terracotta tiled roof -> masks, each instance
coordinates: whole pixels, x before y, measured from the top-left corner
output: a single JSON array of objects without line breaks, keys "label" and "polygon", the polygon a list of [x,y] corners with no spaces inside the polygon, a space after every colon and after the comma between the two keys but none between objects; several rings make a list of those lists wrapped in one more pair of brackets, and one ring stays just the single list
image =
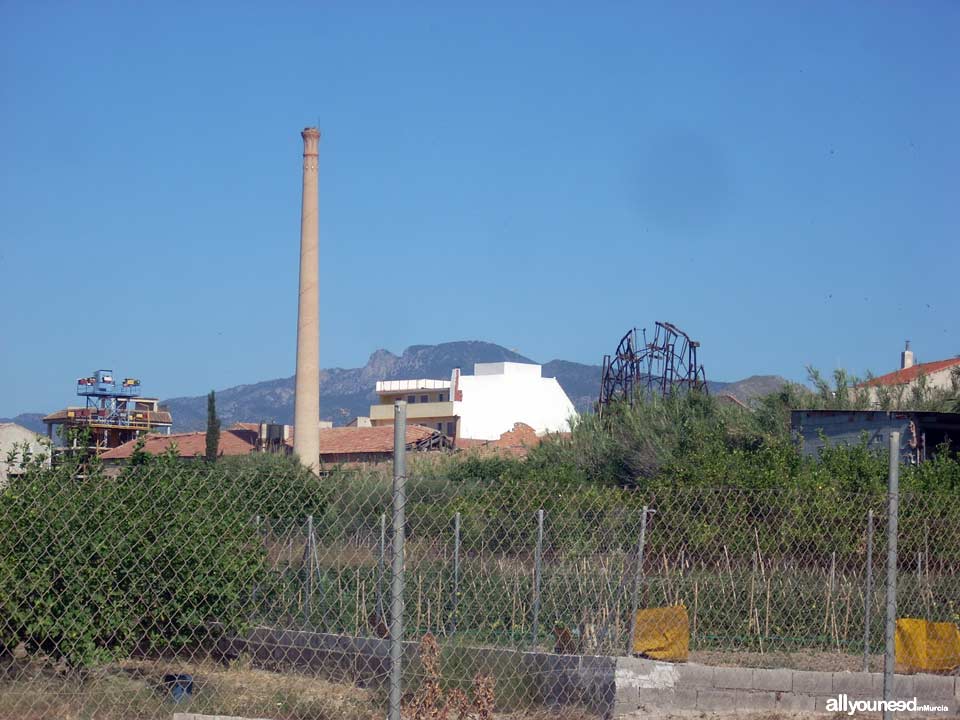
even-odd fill
[{"label": "terracotta tiled roof", "polygon": [[455,444],[458,449],[466,449],[484,446],[493,441],[490,441],[481,439],[463,438],[457,438]]},{"label": "terracotta tiled roof", "polygon": [[[205,454],[206,448],[206,434],[202,431],[186,433],[179,433],[167,435],[157,434],[147,436],[144,445],[144,451],[156,455],[164,453],[175,442],[179,456],[187,458]],[[254,445],[244,439],[240,435],[229,430],[220,432],[218,454],[222,456],[247,455],[255,449]],[[132,455],[137,441],[133,440],[110,450],[104,453],[101,458],[105,460],[120,460],[127,459]]]},{"label": "terracotta tiled roof", "polygon": [[905,369],[898,370],[872,379],[864,383],[863,386],[892,386],[910,383],[916,380],[921,374],[928,375],[956,366],[960,366],[960,358],[952,358],[943,360],[917,364]]},{"label": "terracotta tiled roof", "polygon": [[[394,426],[324,428],[320,430],[320,456],[336,454],[392,453],[394,444]],[[406,442],[408,446],[437,434],[437,431],[420,425],[409,425],[406,429]]]}]

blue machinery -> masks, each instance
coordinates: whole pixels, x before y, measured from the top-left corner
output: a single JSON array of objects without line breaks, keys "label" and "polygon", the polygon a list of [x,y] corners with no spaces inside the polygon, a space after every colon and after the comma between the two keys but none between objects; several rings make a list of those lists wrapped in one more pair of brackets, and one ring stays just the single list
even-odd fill
[{"label": "blue machinery", "polygon": [[140,380],[126,377],[119,385],[115,381],[111,370],[98,370],[91,376],[77,379],[77,395],[86,397],[86,407],[68,410],[67,417],[76,422],[84,422],[104,427],[139,429],[150,429],[150,411],[156,410],[150,401],[137,402],[140,389]]}]

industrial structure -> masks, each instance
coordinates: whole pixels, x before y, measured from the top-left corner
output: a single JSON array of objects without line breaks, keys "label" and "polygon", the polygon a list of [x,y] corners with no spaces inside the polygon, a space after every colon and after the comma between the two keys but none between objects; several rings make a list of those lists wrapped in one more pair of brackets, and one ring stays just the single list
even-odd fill
[{"label": "industrial structure", "polygon": [[693,390],[707,392],[707,385],[703,366],[698,363],[698,350],[700,343],[693,340],[684,332],[671,323],[656,321],[653,338],[648,341],[646,327],[639,332],[635,327],[623,336],[613,356],[605,355],[603,359],[602,374],[597,412],[602,416],[605,407],[615,400],[626,400],[632,404],[637,397],[653,395],[667,396],[679,390]]},{"label": "industrial structure", "polygon": [[54,443],[54,450],[83,450],[99,455],[107,450],[136,439],[147,432],[169,434],[173,422],[170,413],[159,406],[159,399],[140,396],[140,380],[128,377],[117,383],[111,370],[98,370],[93,375],[77,379],[77,395],[85,399],[84,406],[71,406],[46,416],[43,420],[47,427],[48,438]]},{"label": "industrial structure", "polygon": [[315,470],[319,469],[319,303],[319,239],[318,156],[320,134],[318,128],[308,127],[301,132],[304,145],[303,160],[299,291],[295,385],[294,452],[305,466]]}]

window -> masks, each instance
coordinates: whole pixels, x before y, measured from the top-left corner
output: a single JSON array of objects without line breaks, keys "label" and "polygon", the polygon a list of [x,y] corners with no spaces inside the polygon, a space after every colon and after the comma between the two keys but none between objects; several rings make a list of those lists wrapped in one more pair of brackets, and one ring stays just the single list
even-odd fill
[{"label": "window", "polygon": [[407,402],[410,404],[415,404],[416,402],[416,396],[414,395],[409,395],[411,396],[407,396]]},{"label": "window", "polygon": [[421,395],[420,400],[421,403],[427,403],[429,400],[429,396],[427,395]]},{"label": "window", "polygon": [[445,400],[445,394],[443,393],[439,393],[438,396],[438,401],[440,402],[444,402]]},{"label": "window", "polygon": [[456,426],[455,422],[447,422],[447,429],[446,434],[452,438],[455,437],[456,430]]},{"label": "window", "polygon": [[442,432],[443,428],[443,424],[441,423],[437,423],[437,430]]}]

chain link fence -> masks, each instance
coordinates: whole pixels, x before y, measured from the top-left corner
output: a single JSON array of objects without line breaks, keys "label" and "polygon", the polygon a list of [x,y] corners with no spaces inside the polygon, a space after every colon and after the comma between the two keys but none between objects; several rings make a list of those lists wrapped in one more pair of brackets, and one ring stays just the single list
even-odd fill
[{"label": "chain link fence", "polygon": [[[120,468],[33,468],[0,492],[0,718],[169,718],[176,711],[269,718],[383,718],[390,687],[394,524],[394,481],[388,474],[337,472],[318,479],[277,457],[233,463],[159,459]],[[880,670],[883,652],[887,498],[884,493],[841,494],[825,488],[790,490],[713,488],[633,489],[495,480],[457,481],[413,473],[405,480],[402,595],[402,644],[397,642],[404,718],[592,716],[603,703],[588,675],[608,658],[630,653],[637,609],[682,606],[689,624],[689,661],[711,664],[832,670]],[[900,496],[897,592],[898,616],[956,625],[960,611],[960,507],[953,496],[932,493]],[[942,657],[943,673],[960,658]]]}]

